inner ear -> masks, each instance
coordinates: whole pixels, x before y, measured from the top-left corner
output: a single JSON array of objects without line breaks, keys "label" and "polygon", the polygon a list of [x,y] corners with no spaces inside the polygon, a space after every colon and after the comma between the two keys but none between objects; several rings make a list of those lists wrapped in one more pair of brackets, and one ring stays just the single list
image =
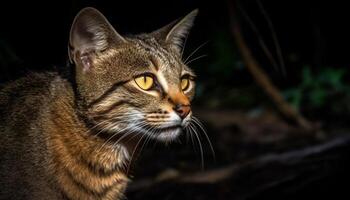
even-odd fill
[{"label": "inner ear", "polygon": [[92,60],[91,55],[87,54],[84,54],[80,56],[80,59],[81,63],[84,67],[83,66],[83,71],[85,72],[90,69],[92,68]]},{"label": "inner ear", "polygon": [[93,60],[95,56],[112,46],[118,45],[127,41],[119,34],[115,30],[110,24],[106,18],[97,10],[93,8],[89,7],[83,9],[78,13],[73,22],[70,33],[69,42],[69,55],[70,61],[75,63],[76,65],[81,64],[84,71],[89,70],[92,66]]}]

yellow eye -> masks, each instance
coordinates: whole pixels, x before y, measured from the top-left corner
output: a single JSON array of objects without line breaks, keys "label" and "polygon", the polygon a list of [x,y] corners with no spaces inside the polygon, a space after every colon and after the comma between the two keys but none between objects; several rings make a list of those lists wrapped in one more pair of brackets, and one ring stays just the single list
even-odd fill
[{"label": "yellow eye", "polygon": [[184,92],[187,88],[188,90],[188,88],[190,84],[189,78],[183,78],[181,81],[181,88]]},{"label": "yellow eye", "polygon": [[152,77],[148,75],[142,75],[134,79],[136,83],[140,88],[144,90],[148,90],[152,87],[154,82],[153,77]]}]

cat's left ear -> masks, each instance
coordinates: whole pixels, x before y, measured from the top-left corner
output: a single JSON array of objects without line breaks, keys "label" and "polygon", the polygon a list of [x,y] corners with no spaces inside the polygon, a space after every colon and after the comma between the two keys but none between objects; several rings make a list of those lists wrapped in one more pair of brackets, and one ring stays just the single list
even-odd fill
[{"label": "cat's left ear", "polygon": [[69,58],[71,62],[76,64],[80,67],[85,71],[90,70],[94,58],[101,52],[109,48],[127,42],[122,36],[118,34],[102,13],[95,9],[96,8],[88,7],[83,9],[78,13],[73,22],[70,33],[68,49],[69,54]]},{"label": "cat's left ear", "polygon": [[164,42],[167,46],[168,45],[178,53],[181,54],[183,48],[183,44],[185,39],[188,35],[191,28],[198,13],[198,9],[195,9],[180,20],[177,20],[167,25],[160,29],[153,32],[152,33],[156,39],[157,38],[160,42]]}]

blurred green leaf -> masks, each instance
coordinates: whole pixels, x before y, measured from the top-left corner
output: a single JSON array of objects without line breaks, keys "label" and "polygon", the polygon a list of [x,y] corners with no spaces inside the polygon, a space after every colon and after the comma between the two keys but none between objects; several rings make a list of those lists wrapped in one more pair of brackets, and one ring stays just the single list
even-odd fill
[{"label": "blurred green leaf", "polygon": [[283,93],[283,95],[287,100],[294,108],[298,110],[300,107],[301,102],[302,98],[302,91],[298,88],[290,88],[292,89],[285,90]]},{"label": "blurred green leaf", "polygon": [[323,106],[326,100],[327,93],[326,92],[324,88],[320,88],[321,87],[317,88],[313,88],[313,90],[311,90],[309,94],[311,103],[314,107],[319,107]]},{"label": "blurred green leaf", "polygon": [[345,69],[340,69],[324,68],[320,73],[319,77],[319,81],[329,85],[331,87],[335,89],[340,88],[344,86],[344,84],[342,81],[343,78],[345,74]]},{"label": "blurred green leaf", "polygon": [[[295,87],[287,89],[283,92],[285,99],[292,104],[295,108],[299,110],[302,108],[321,108],[328,105],[327,103],[330,99],[335,98],[340,95],[345,97],[343,98],[350,98],[350,86],[344,79],[347,70],[343,69],[329,68],[330,67],[320,69],[318,72],[313,72],[309,66],[305,66],[302,68],[301,77],[302,79],[300,84]],[[332,102],[332,104],[337,104],[337,102]],[[350,106],[346,106],[347,109]],[[336,108],[339,109],[339,107]]]},{"label": "blurred green leaf", "polygon": [[302,86],[303,88],[308,87],[310,87],[313,83],[313,79],[310,68],[309,66],[304,66],[302,70]]}]

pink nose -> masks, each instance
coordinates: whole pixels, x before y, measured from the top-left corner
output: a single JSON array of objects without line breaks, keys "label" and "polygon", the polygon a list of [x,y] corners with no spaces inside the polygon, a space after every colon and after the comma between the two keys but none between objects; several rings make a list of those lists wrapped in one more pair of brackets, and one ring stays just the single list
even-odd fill
[{"label": "pink nose", "polygon": [[183,119],[189,114],[191,110],[190,105],[186,105],[178,104],[174,107],[174,109],[179,116]]}]

